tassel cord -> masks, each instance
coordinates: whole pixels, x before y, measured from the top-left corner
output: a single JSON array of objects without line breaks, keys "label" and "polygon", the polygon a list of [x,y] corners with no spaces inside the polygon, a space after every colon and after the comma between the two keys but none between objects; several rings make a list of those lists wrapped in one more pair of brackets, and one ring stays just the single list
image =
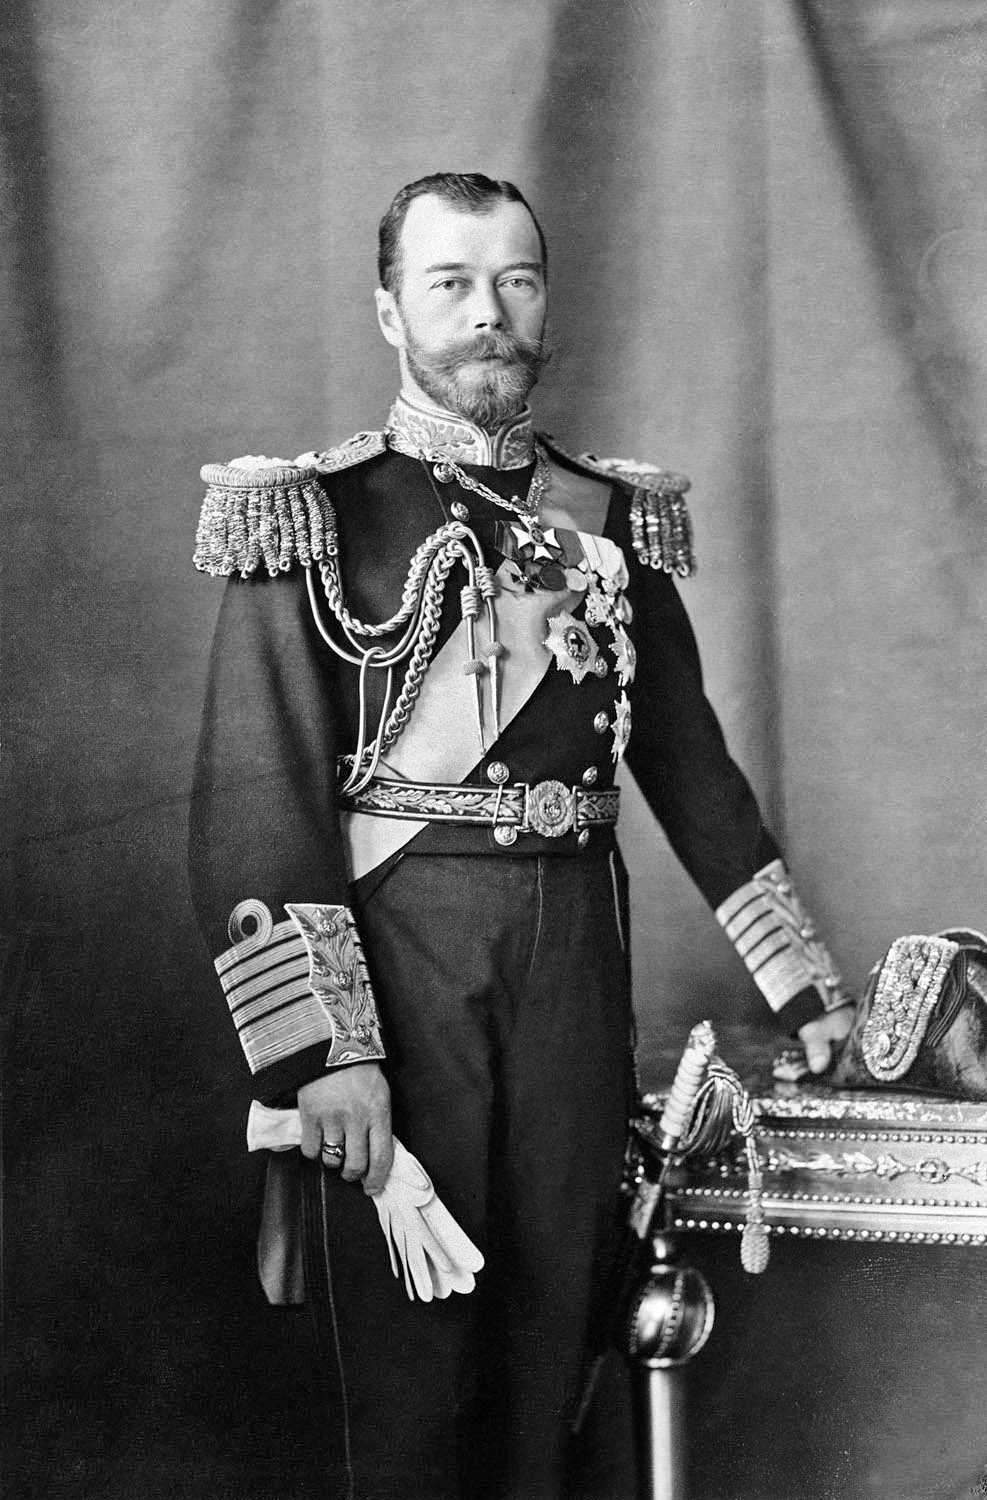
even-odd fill
[{"label": "tassel cord", "polygon": [[[359,742],[359,756],[348,756],[343,759],[351,764],[351,771],[342,791],[351,792],[361,789],[373,775],[380,758],[395,742],[407,723],[421,690],[441,621],[441,611],[447,577],[458,558],[468,565],[471,555],[464,543],[456,541],[449,544],[435,560],[424,587],[421,604],[420,623],[412,649],[401,690],[388,715],[391,680],[390,676],[380,727],[373,748],[366,748],[365,715],[365,676],[361,672],[361,730]],[[310,589],[310,595],[320,632],[335,651],[336,645],[323,626],[314,590]],[[368,665],[383,667],[389,660],[383,656]],[[371,757],[372,770],[366,772],[366,758]],[[364,653],[356,661],[362,668]]]},{"label": "tassel cord", "polygon": [[446,579],[457,558],[457,551],[463,544],[451,545],[436,562],[434,574],[425,591],[422,607],[422,624],[410,658],[403,685],[390,716],[381,747],[383,753],[392,746],[407,723],[421,690],[441,621],[441,611]]},{"label": "tassel cord", "polygon": [[[496,589],[474,532],[459,523],[450,523],[431,535],[416,551],[405,585],[401,610],[383,625],[367,626],[352,616],[343,603],[335,534],[328,541],[328,556],[319,566],[324,596],[347,641],[339,642],[328,630],[317,595],[312,568],[306,569],[306,582],[313,619],[324,641],[339,658],[360,668],[359,697],[360,715],[357,747],[353,755],[344,757],[351,769],[341,791],[348,795],[362,789],[375,773],[380,757],[393,745],[407,723],[422,686],[438,633],[446,583],[454,563],[460,560],[467,574],[469,598],[475,597],[477,608],[466,615],[470,657],[475,656],[474,619],[483,601],[490,622],[494,659],[503,649],[496,637],[496,622],[492,601]],[[372,745],[367,744],[367,682],[370,669],[388,671],[384,703]],[[399,624],[406,625],[399,640],[386,648],[355,639],[359,635],[378,637],[393,630]],[[400,692],[392,708],[393,668],[407,657],[408,663]],[[477,681],[478,713],[482,745],[482,708]],[[494,688],[494,718],[498,717],[497,693]]]},{"label": "tassel cord", "polygon": [[485,752],[483,709],[481,678],[486,669],[485,664],[478,658],[476,648],[476,621],[482,609],[482,594],[477,582],[477,569],[474,559],[464,556],[463,561],[467,572],[468,582],[461,590],[461,613],[466,625],[467,643],[467,658],[463,672],[472,677],[475,712],[481,757]]},{"label": "tassel cord", "polygon": [[763,1177],[755,1139],[756,1116],[752,1101],[736,1073],[715,1054],[708,1063],[706,1075],[697,1092],[689,1120],[675,1150],[679,1159],[694,1155],[714,1155],[724,1150],[735,1133],[743,1139],[748,1175],[746,1222],[741,1245],[741,1260],[745,1270],[755,1275],[766,1269],[769,1253],[761,1197]]},{"label": "tassel cord", "polygon": [[488,566],[482,565],[476,569],[477,581],[485,607],[490,643],[486,652],[491,682],[491,699],[495,738],[500,735],[500,659],[505,649],[499,638],[497,615],[494,603],[498,590],[492,571]]}]

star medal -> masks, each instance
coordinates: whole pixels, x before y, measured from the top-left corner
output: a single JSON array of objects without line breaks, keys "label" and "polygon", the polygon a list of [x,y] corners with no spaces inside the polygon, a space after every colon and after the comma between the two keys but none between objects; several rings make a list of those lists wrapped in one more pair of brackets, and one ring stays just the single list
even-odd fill
[{"label": "star medal", "polygon": [[549,634],[545,639],[544,644],[555,658],[558,669],[568,671],[577,685],[588,675],[595,672],[599,651],[595,642],[584,624],[566,610],[549,619]]},{"label": "star medal", "polygon": [[616,713],[611,725],[614,738],[612,750],[612,756],[615,763],[619,762],[623,757],[629,741],[631,730],[631,705],[626,693],[622,691],[620,697],[615,704]]}]

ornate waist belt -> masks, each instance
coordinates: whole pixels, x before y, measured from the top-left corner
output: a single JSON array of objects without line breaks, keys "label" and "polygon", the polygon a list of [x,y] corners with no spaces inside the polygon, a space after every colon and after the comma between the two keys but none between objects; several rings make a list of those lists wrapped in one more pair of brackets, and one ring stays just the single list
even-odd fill
[{"label": "ornate waist belt", "polygon": [[512,844],[520,834],[534,833],[551,838],[617,823],[620,793],[617,788],[597,791],[580,786],[569,787],[556,780],[489,787],[470,784],[441,784],[391,780],[374,777],[363,790],[341,798],[344,809],[382,817],[413,819],[429,822],[454,822],[491,827],[499,843]]}]

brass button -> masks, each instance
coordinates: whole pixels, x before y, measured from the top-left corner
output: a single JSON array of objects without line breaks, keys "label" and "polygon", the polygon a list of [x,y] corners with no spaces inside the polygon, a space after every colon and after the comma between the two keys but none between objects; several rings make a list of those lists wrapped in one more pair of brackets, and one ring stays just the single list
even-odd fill
[{"label": "brass button", "polygon": [[590,838],[590,831],[587,829],[582,829],[578,835],[577,840],[577,844],[580,849],[585,849],[589,842]]},{"label": "brass button", "polygon": [[597,782],[599,773],[597,766],[589,766],[583,771],[581,780],[584,786],[593,786]]},{"label": "brass button", "polygon": [[508,825],[497,825],[494,830],[494,839],[500,846],[509,847],[516,843],[518,836],[518,831],[516,827]]},{"label": "brass button", "polygon": [[456,501],[451,504],[450,509],[452,514],[455,519],[461,522],[466,522],[469,518],[469,511],[467,506],[461,501]]},{"label": "brass button", "polygon": [[508,781],[510,773],[508,767],[505,763],[498,761],[493,761],[488,767],[486,771],[487,778],[493,785],[498,786],[504,785]]},{"label": "brass button", "polygon": [[593,672],[600,678],[606,677],[609,671],[609,666],[603,655],[598,655],[593,664]]},{"label": "brass button", "polygon": [[593,725],[594,729],[597,734],[604,734],[610,726],[610,721],[609,716],[605,711],[601,711],[594,716]]}]

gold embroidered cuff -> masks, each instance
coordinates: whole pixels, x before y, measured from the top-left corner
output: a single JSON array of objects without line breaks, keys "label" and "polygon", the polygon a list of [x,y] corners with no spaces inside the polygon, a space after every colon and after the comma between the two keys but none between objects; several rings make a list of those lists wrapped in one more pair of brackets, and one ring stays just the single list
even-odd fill
[{"label": "gold embroidered cuff", "polygon": [[779,1011],[800,992],[811,987],[817,991],[827,1011],[849,1003],[827,947],[819,940],[780,858],[758,871],[751,880],[736,890],[716,910],[717,917],[774,1013]]},{"label": "gold embroidered cuff", "polygon": [[249,898],[236,906],[228,923],[233,946],[214,960],[251,1073],[256,1074],[307,1048],[327,1042],[326,1067],[384,1057],[375,1003],[352,916],[346,907],[322,905],[286,906],[290,919],[275,924],[268,906]]},{"label": "gold embroidered cuff", "polygon": [[346,906],[287,904],[286,908],[302,936],[307,947],[310,965],[310,986],[332,1023],[332,1044],[325,1061],[326,1067],[384,1057],[375,1000],[354,919]]}]

